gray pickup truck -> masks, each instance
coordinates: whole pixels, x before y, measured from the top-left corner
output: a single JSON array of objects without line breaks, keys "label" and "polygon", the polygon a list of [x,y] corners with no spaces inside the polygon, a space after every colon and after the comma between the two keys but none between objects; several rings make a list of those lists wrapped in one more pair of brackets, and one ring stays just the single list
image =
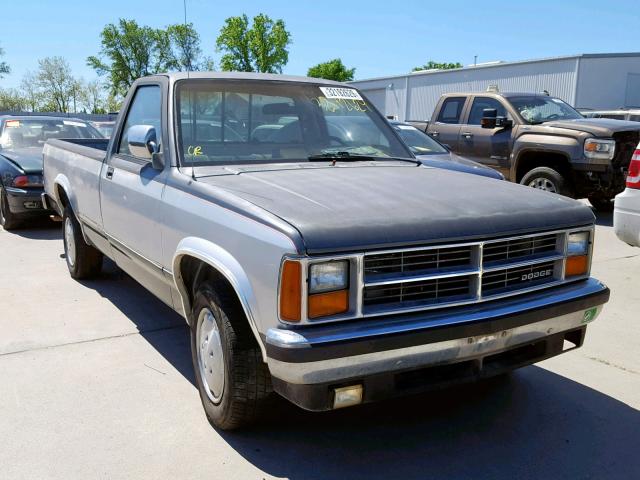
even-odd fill
[{"label": "gray pickup truck", "polygon": [[481,93],[452,93],[441,96],[429,122],[410,122],[449,147],[457,154],[499,170],[511,181],[576,198],[587,198],[596,209],[606,211],[614,209],[612,199],[625,188],[625,176],[634,150],[640,139],[640,127],[639,123],[597,118],[586,118],[560,99],[543,94],[485,92]]},{"label": "gray pickup truck", "polygon": [[136,81],[125,101],[110,141],[50,140],[44,149],[45,204],[63,215],[63,236],[68,270],[75,279],[99,274],[104,254],[187,320],[191,328],[192,357],[200,396],[209,422],[226,430],[247,424],[262,412],[274,391],[309,411],[330,410],[509,371],[583,345],[587,324],[595,319],[610,296],[608,288],[590,276],[595,217],[590,209],[568,198],[478,176],[426,167],[413,158],[394,130],[360,93],[348,85],[315,79],[264,74],[194,73],[150,76]]}]

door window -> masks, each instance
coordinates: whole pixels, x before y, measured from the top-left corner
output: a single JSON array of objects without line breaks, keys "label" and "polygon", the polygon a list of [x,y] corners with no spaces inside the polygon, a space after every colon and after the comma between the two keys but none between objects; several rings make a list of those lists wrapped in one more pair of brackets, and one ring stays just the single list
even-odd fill
[{"label": "door window", "polygon": [[467,97],[452,97],[444,100],[441,109],[437,122],[452,124],[456,124],[460,123],[460,118],[465,101]]},{"label": "door window", "polygon": [[137,89],[133,100],[129,108],[120,140],[117,153],[127,155],[131,155],[129,149],[127,133],[130,127],[136,125],[150,125],[154,127],[156,131],[156,138],[160,141],[162,137],[161,126],[161,94],[160,87],[155,85],[142,86]]},{"label": "door window", "polygon": [[497,100],[487,97],[476,97],[473,102],[468,119],[467,124],[472,125],[480,125],[484,109],[496,109],[498,118],[507,116],[506,108]]}]

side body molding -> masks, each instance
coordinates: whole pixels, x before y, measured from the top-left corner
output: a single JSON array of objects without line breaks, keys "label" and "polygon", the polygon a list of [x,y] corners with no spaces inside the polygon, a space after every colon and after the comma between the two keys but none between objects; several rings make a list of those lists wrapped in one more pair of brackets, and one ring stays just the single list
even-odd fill
[{"label": "side body molding", "polygon": [[172,263],[173,277],[176,287],[180,294],[185,317],[189,323],[189,313],[191,309],[189,294],[183,280],[180,267],[183,257],[188,256],[196,258],[211,266],[227,279],[235,291],[239,299],[249,323],[252,331],[261,350],[263,358],[266,362],[266,349],[261,339],[257,326],[254,313],[257,309],[257,302],[248,276],[238,261],[225,249],[209,241],[195,237],[187,237],[180,241],[175,252]]}]

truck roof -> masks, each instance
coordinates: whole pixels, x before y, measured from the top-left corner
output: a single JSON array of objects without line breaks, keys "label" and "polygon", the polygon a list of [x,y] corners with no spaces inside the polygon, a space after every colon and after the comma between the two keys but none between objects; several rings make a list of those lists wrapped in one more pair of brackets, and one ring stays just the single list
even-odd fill
[{"label": "truck roof", "polygon": [[533,93],[531,92],[493,92],[482,91],[478,92],[457,92],[447,93],[442,95],[443,97],[464,96],[472,95],[491,96],[498,96],[506,98],[528,96],[532,97],[541,96],[554,96],[552,95],[548,95],[542,92]]},{"label": "truck roof", "polygon": [[[201,79],[222,80],[226,79],[231,80],[263,80],[287,82],[338,85],[344,86],[352,89],[357,87],[339,82],[324,79],[301,76],[288,75],[264,73],[244,72],[170,72],[159,74],[154,76],[165,76],[174,81],[186,79]],[[142,78],[153,78],[151,76]]]}]

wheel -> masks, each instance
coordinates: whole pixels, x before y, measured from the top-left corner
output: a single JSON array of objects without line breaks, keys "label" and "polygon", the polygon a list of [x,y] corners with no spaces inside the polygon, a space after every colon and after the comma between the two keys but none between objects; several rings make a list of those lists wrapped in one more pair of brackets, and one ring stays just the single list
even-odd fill
[{"label": "wheel", "polygon": [[588,196],[588,199],[592,206],[599,212],[607,213],[612,212],[614,208],[614,204],[613,199],[608,197],[604,195],[593,194]]},{"label": "wheel", "polygon": [[81,228],[71,208],[67,206],[64,211],[63,218],[63,237],[65,256],[68,269],[72,278],[77,279],[86,279],[94,277],[99,274],[102,268],[103,256],[101,252],[91,245],[87,244],[82,234]]},{"label": "wheel", "polygon": [[12,230],[20,226],[20,220],[15,214],[10,211],[7,195],[4,189],[0,185],[0,225],[6,230]]},{"label": "wheel", "polygon": [[261,352],[251,331],[244,313],[232,293],[228,293],[227,286],[208,281],[203,283],[197,290],[191,314],[191,348],[197,386],[207,418],[214,427],[226,430],[236,429],[251,423],[259,417],[272,395],[271,381],[267,366],[263,361]]},{"label": "wheel", "polygon": [[561,173],[549,167],[538,167],[531,170],[525,174],[520,182],[522,184],[538,189],[567,196],[572,196],[572,191],[569,183]]}]

